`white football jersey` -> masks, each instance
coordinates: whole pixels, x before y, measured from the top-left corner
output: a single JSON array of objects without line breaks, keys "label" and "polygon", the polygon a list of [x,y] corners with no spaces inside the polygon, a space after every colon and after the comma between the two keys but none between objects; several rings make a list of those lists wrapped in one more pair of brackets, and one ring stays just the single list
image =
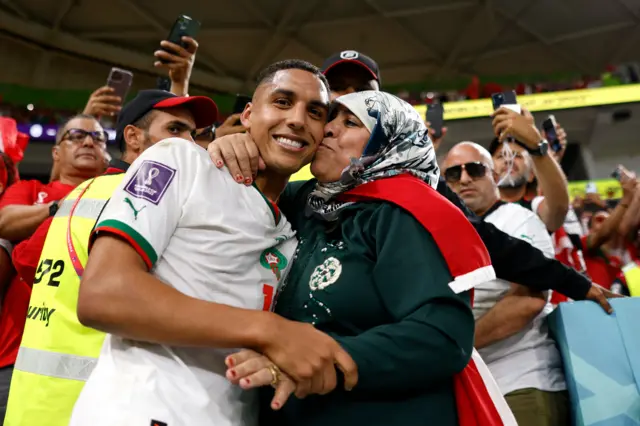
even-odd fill
[{"label": "white football jersey", "polygon": [[[206,151],[185,139],[171,138],[160,142],[145,151],[132,165],[105,208],[96,226],[95,233],[107,232],[121,236],[132,245],[148,265],[152,274],[168,285],[192,297],[242,308],[270,310],[277,287],[288,271],[297,243],[290,225],[275,206],[256,188],[236,183],[226,170],[219,170],[212,164]],[[235,350],[209,348],[174,347],[129,340],[107,334],[99,359],[76,404],[70,425],[78,426],[214,425],[219,426],[255,425],[257,420],[256,394],[231,385],[225,377],[224,357]],[[154,304],[151,294],[148,303]]]},{"label": "white football jersey", "polygon": [[[542,292],[547,302],[543,310],[517,333],[478,350],[504,395],[513,391],[528,388],[533,388],[545,391],[560,391],[566,388],[560,355],[553,340],[548,333],[546,318],[554,307],[549,303],[551,292]],[[546,257],[553,258],[554,254],[553,244],[545,225],[537,214],[515,203],[505,203],[485,217],[485,221],[494,224],[497,228],[511,236],[525,241],[544,253]],[[500,279],[496,279],[481,284],[475,287],[473,313],[476,320],[491,310],[511,288],[511,283]]]}]

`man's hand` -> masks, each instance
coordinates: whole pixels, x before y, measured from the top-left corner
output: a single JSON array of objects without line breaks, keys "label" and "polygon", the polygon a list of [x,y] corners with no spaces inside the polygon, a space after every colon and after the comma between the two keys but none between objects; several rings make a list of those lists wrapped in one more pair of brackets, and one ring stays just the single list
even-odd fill
[{"label": "man's hand", "polygon": [[632,202],[635,195],[637,185],[637,181],[636,174],[619,165],[618,168],[620,171],[620,182],[623,192],[620,202],[628,206]]},{"label": "man's hand", "polygon": [[340,369],[344,375],[344,386],[346,390],[350,390],[357,384],[358,378],[357,366],[351,357],[333,338],[318,330],[311,324],[292,321],[273,315],[274,321],[264,324],[263,333],[260,337],[260,341],[255,349],[271,360],[297,383],[295,393],[298,398],[302,398],[310,394],[324,394],[334,389],[337,383],[336,368]]},{"label": "man's hand", "polygon": [[539,144],[543,139],[539,131],[535,126],[533,117],[527,109],[522,108],[522,115],[505,107],[501,107],[492,114],[493,120],[492,124],[494,131],[500,142],[504,142],[508,137],[512,137],[530,149],[537,149]]},{"label": "man's hand", "polygon": [[241,124],[237,124],[240,122],[240,118],[241,114],[231,114],[221,125],[216,128],[216,138],[234,134],[246,132],[246,128]]},{"label": "man's hand", "polygon": [[441,132],[441,136],[438,138],[434,138],[435,131],[431,126],[429,121],[425,121],[428,130],[428,134],[431,140],[433,145],[436,152],[438,151],[439,147],[444,139],[448,130],[448,128],[447,127],[443,127]]},{"label": "man's hand", "polygon": [[118,96],[114,95],[115,92],[113,88],[108,86],[103,86],[92,93],[83,111],[83,114],[87,114],[99,118],[102,116],[115,116],[121,109],[122,99]]},{"label": "man's hand", "polygon": [[246,185],[250,185],[257,174],[258,170],[264,170],[266,166],[260,155],[256,144],[248,133],[237,133],[226,136],[218,137],[208,145],[208,150],[209,154],[212,161],[218,168],[227,167],[229,172],[238,183],[244,182]]},{"label": "man's hand", "polygon": [[608,314],[612,314],[614,311],[607,299],[614,298],[621,298],[625,296],[623,296],[612,292],[594,283],[593,282],[591,288],[585,297],[585,300],[590,300],[600,305]]},{"label": "man's hand", "polygon": [[188,93],[188,86],[198,47],[197,41],[192,38],[184,36],[181,40],[185,43],[186,48],[165,40],[159,44],[164,48],[174,53],[170,53],[164,50],[158,50],[153,53],[158,60],[154,63],[154,67],[167,69],[172,83],[171,92],[179,96],[186,96]]},{"label": "man's hand", "polygon": [[[281,408],[286,402],[291,394],[295,392],[297,384],[290,377],[283,372],[268,358],[252,350],[243,350],[226,358],[225,363],[228,368],[226,375],[227,379],[232,383],[240,386],[242,389],[247,390],[271,385],[275,388],[275,392],[271,402],[272,409],[277,410]],[[277,377],[273,377],[275,372]]]}]

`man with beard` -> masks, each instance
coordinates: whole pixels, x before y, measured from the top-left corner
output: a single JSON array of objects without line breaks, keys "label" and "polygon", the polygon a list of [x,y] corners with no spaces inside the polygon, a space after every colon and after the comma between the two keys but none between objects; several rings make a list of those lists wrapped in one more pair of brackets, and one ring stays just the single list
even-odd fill
[{"label": "man with beard", "polygon": [[[550,232],[554,232],[563,225],[569,208],[569,198],[566,178],[560,167],[549,152],[549,145],[535,126],[532,115],[525,109],[519,114],[509,109],[502,107],[493,113],[493,129],[497,137],[492,143],[489,150],[493,158],[501,199],[507,202],[516,202],[536,212],[544,223]],[[531,200],[527,198],[527,184],[536,177],[539,189],[545,196],[535,208],[531,204]],[[518,142],[510,142],[508,137],[513,137]]]}]

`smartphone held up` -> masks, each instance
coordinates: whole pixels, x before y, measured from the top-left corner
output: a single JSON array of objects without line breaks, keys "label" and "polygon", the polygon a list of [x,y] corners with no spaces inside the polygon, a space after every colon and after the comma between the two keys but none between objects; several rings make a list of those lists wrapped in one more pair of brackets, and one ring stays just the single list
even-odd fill
[{"label": "smartphone held up", "polygon": [[493,93],[491,96],[494,111],[502,107],[510,109],[519,114],[521,114],[522,110],[520,105],[518,104],[517,99],[516,92],[512,90],[512,91]]},{"label": "smartphone held up", "polygon": [[[187,37],[196,38],[200,28],[201,23],[185,15],[180,15],[174,23],[166,40],[172,43],[186,48],[188,46],[182,41],[182,37]],[[176,52],[171,51],[164,47],[161,49],[171,54],[175,54]],[[161,58],[160,61],[166,64],[166,60]]]},{"label": "smartphone held up", "polygon": [[133,73],[127,70],[122,69],[115,67],[113,67],[110,72],[107,81],[107,85],[113,89],[113,94],[118,97],[122,100],[121,104],[126,101],[126,97],[131,87],[133,78]]},{"label": "smartphone held up", "polygon": [[558,152],[562,150],[562,145],[559,139],[556,129],[556,121],[554,115],[549,115],[548,118],[543,121],[542,126],[547,140],[551,148],[554,152]]},{"label": "smartphone held up", "polygon": [[443,136],[444,118],[444,110],[442,104],[431,104],[427,106],[426,121],[429,122],[429,127],[433,130],[433,139],[438,139]]}]

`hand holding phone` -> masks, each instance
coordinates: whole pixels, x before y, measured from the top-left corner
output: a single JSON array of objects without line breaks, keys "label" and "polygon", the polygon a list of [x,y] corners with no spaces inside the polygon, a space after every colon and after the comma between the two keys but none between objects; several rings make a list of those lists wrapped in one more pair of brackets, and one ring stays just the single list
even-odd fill
[{"label": "hand holding phone", "polygon": [[545,136],[550,145],[550,147],[554,152],[558,152],[562,150],[562,145],[559,139],[556,129],[556,121],[554,115],[549,115],[547,119],[544,120],[542,126],[545,133]]},{"label": "hand holding phone", "polygon": [[[174,45],[180,46],[184,49],[189,49],[189,43],[184,42],[182,37],[189,37],[195,40],[200,28],[200,22],[197,21],[185,15],[180,15],[174,23],[166,40],[165,41]],[[162,49],[166,52],[173,55],[181,53],[175,50],[177,49],[171,49],[170,45],[166,43],[161,43]],[[160,61],[165,63],[167,62],[167,58],[163,56],[155,55],[159,57]]]},{"label": "hand holding phone", "polygon": [[495,93],[491,95],[492,102],[494,111],[502,107],[508,108],[519,114],[522,112],[521,106],[517,103],[517,99],[516,92],[512,90],[513,91],[501,92]]},{"label": "hand holding phone", "polygon": [[429,128],[433,131],[432,135],[431,135],[433,139],[440,139],[443,135],[444,118],[443,116],[444,112],[442,104],[431,104],[427,106],[426,120],[429,124]]},{"label": "hand holding phone", "polygon": [[122,69],[113,67],[110,72],[107,82],[107,86],[111,87],[113,89],[113,93],[121,99],[120,104],[124,102],[132,84],[133,77],[133,73],[127,70]]}]

